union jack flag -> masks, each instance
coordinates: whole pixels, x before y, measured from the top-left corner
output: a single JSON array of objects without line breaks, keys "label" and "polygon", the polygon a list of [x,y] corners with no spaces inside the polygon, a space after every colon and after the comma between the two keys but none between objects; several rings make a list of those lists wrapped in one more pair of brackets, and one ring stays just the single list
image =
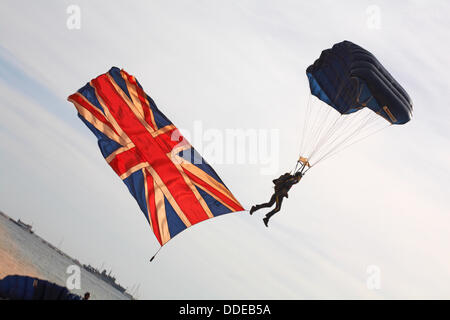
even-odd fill
[{"label": "union jack flag", "polygon": [[144,92],[142,87],[136,79],[123,70],[113,67],[110,71],[95,78],[68,98],[76,107],[79,117],[96,136],[101,153],[112,168],[123,181],[136,200],[149,223],[157,239],[162,246],[181,231],[199,222],[223,214],[244,210],[213,169],[184,138],[173,124],[157,107],[153,100]]}]

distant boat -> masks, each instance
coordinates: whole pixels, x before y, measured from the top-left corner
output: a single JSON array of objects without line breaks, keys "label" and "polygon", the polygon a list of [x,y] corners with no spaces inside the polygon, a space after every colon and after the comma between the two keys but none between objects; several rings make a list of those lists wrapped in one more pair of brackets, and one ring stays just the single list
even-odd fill
[{"label": "distant boat", "polygon": [[10,220],[23,229],[31,233],[35,233],[34,232],[32,229],[32,225],[30,225],[25,223],[19,219],[16,221],[10,218]]},{"label": "distant boat", "polygon": [[95,268],[90,265],[83,265],[84,269],[94,275],[106,282],[119,291],[119,292],[124,293],[126,292],[126,289],[116,282],[116,278],[110,275],[111,271],[108,275],[105,269],[101,272]]}]

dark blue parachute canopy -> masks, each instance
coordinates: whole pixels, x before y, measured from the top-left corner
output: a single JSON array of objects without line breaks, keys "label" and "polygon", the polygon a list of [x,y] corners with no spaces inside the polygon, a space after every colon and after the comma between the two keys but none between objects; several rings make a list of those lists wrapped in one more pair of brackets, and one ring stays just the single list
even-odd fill
[{"label": "dark blue parachute canopy", "polygon": [[10,275],[0,280],[0,298],[11,300],[81,300],[80,296],[73,294],[66,288],[51,282],[27,276],[17,275]]},{"label": "dark blue parachute canopy", "polygon": [[316,61],[308,67],[306,71],[309,81],[311,93],[335,109],[342,114],[348,114],[358,111],[366,106],[393,124],[405,124],[411,119],[413,106],[410,97],[400,85],[371,53],[359,46],[349,41],[344,41],[335,45],[330,49],[324,50]]}]

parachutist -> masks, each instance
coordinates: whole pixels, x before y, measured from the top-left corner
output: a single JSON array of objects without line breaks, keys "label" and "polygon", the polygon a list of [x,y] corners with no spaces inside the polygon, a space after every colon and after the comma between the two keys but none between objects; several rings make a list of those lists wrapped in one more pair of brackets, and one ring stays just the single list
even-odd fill
[{"label": "parachutist", "polygon": [[282,174],[278,179],[273,180],[274,186],[275,191],[270,200],[266,203],[252,206],[249,213],[251,215],[256,211],[262,208],[267,208],[272,206],[276,204],[275,208],[267,214],[263,220],[263,221],[267,228],[269,220],[273,215],[281,210],[281,207],[284,197],[288,198],[288,193],[292,186],[298,183],[301,179],[303,175],[301,172],[297,172],[293,175],[289,173]]}]

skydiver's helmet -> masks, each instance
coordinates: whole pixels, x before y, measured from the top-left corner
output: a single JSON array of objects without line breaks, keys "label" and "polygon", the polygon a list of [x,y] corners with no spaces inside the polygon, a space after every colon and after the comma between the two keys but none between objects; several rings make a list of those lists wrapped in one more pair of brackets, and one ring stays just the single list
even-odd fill
[{"label": "skydiver's helmet", "polygon": [[302,173],[299,171],[295,173],[294,177],[299,178],[299,179],[302,178]]}]

